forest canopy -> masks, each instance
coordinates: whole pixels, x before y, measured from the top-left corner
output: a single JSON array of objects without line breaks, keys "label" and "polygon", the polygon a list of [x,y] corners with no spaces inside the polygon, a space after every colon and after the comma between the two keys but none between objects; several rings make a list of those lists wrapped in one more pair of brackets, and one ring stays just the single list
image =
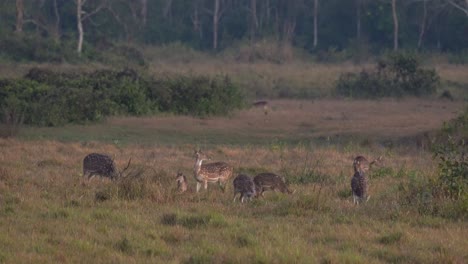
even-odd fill
[{"label": "forest canopy", "polygon": [[468,49],[468,0],[292,0],[96,0],[29,0],[0,0],[0,57],[15,60],[71,60],[75,54],[96,57],[96,51],[105,50],[117,43],[128,43],[140,45],[162,45],[176,42],[197,50],[220,51],[244,43],[253,43],[263,40],[289,45],[319,55],[325,52],[345,50],[354,54],[378,54],[387,50],[419,50],[458,53],[466,54]]}]

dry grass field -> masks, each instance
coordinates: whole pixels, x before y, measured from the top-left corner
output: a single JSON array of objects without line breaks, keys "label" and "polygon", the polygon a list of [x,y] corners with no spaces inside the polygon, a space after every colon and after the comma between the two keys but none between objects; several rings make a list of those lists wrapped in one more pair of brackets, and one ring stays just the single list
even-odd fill
[{"label": "dry grass field", "polygon": [[[18,139],[0,139],[0,263],[306,263],[468,263],[468,223],[465,218],[444,217],[451,209],[451,203],[434,205],[430,199],[416,205],[410,200],[411,186],[436,177],[436,164],[430,152],[417,142],[421,135],[439,129],[444,122],[458,115],[466,104],[458,102],[412,99],[399,100],[361,101],[324,100],[310,101],[281,100],[272,102],[267,116],[262,109],[243,110],[228,117],[199,119],[188,117],[164,116],[137,118],[127,117],[113,118],[102,124],[56,128],[24,128]],[[215,185],[209,185],[208,191],[194,192],[195,182],[192,171],[194,161],[193,150],[200,147],[216,161],[221,160],[233,164],[235,171],[253,175],[267,170],[282,175],[296,192],[292,195],[267,192],[265,198],[242,204],[232,202],[233,190],[231,183],[225,194]],[[83,157],[92,151],[113,154],[118,167],[122,168],[132,159],[129,175],[115,183],[97,178],[87,183],[81,175]],[[383,167],[374,167],[370,175],[370,201],[360,206],[353,206],[349,185],[352,174],[352,159],[359,153],[371,158],[383,155]],[[189,179],[189,192],[180,194],[176,191],[175,174],[182,171]]]},{"label": "dry grass field", "polygon": [[[179,144],[193,144],[203,147],[208,145],[227,144],[236,145],[253,144],[257,145],[268,144],[275,141],[286,143],[324,143],[328,144],[347,143],[397,142],[401,140],[418,138],[425,133],[441,127],[444,122],[460,114],[465,104],[459,101],[454,102],[439,100],[405,99],[398,100],[390,99],[376,101],[366,100],[347,100],[325,99],[316,101],[306,100],[270,100],[267,116],[262,108],[251,108],[237,112],[228,117],[211,117],[202,119],[189,117],[168,115],[149,117],[126,117],[110,118],[106,123],[90,126],[81,126],[73,125],[62,128],[27,128],[22,131],[21,137],[27,139],[51,139],[79,141],[94,140],[111,142],[116,144],[135,143],[168,145]],[[413,139],[414,144],[419,143]]]}]

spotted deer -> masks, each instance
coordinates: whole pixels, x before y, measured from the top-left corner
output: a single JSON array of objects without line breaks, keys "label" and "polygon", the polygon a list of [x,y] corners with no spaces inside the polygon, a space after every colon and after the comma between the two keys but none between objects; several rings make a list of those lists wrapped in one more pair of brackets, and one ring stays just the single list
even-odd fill
[{"label": "spotted deer", "polygon": [[244,202],[244,198],[246,198],[250,200],[254,197],[256,196],[256,189],[255,184],[251,177],[248,176],[243,174],[239,174],[233,181],[234,193],[234,197],[233,201],[235,201],[239,192],[240,196],[240,200],[242,204]]},{"label": "spotted deer", "polygon": [[354,204],[358,204],[363,201],[367,202],[368,201],[370,197],[368,194],[368,179],[366,175],[363,171],[356,171],[353,176],[351,180],[351,186],[353,197],[353,202]]},{"label": "spotted deer", "polygon": [[354,159],[353,164],[354,172],[359,172],[367,173],[374,164],[377,165],[381,165],[383,161],[383,160],[382,156],[380,156],[376,159],[370,162],[363,156],[358,156]]},{"label": "spotted deer", "polygon": [[256,175],[253,180],[256,186],[256,188],[257,196],[261,196],[264,197],[263,193],[266,191],[271,190],[275,191],[277,190],[283,193],[293,194],[296,191],[291,191],[287,186],[283,179],[279,176],[273,173],[261,173],[257,175]]},{"label": "spotted deer", "polygon": [[196,189],[198,193],[203,183],[205,191],[208,187],[208,183],[218,183],[222,191],[224,192],[227,181],[232,177],[233,173],[233,167],[224,162],[218,162],[203,164],[202,165],[203,161],[210,160],[205,154],[199,150],[195,152],[194,177],[197,182]]},{"label": "spotted deer", "polygon": [[180,172],[178,172],[176,178],[177,185],[177,189],[178,189],[180,193],[186,192],[188,188],[187,185],[187,180],[185,175]]},{"label": "spotted deer", "polygon": [[86,156],[83,160],[83,176],[88,178],[88,182],[96,175],[103,177],[106,177],[112,180],[116,180],[128,169],[130,165],[131,159],[129,161],[126,167],[121,171],[117,171],[116,166],[113,160],[109,155],[105,154],[95,153],[91,153]]},{"label": "spotted deer", "polygon": [[264,114],[267,115],[268,115],[269,104],[268,101],[264,100],[259,100],[261,101],[256,101],[251,105],[257,108],[263,108]]}]

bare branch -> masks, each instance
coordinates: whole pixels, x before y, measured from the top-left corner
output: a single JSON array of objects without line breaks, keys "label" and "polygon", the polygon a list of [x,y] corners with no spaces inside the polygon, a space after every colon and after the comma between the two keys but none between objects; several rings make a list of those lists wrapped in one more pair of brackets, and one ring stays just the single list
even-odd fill
[{"label": "bare branch", "polygon": [[[82,17],[82,21],[84,21],[88,18],[94,15],[100,11],[104,8],[106,7],[107,3],[107,1],[102,1],[100,5],[95,9],[89,13],[88,13],[83,16]],[[82,5],[83,6],[86,1],[87,0],[83,0]]]},{"label": "bare branch", "polygon": [[466,16],[468,16],[468,0],[465,0],[464,2],[465,6],[464,7],[462,6],[463,2],[461,3],[457,3],[456,1],[452,0],[447,0],[447,2],[456,8],[465,13]]}]

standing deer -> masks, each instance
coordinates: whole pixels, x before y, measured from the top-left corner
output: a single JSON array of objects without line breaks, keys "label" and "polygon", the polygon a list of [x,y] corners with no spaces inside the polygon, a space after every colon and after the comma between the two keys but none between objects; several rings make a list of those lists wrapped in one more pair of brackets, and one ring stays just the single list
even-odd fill
[{"label": "standing deer", "polygon": [[130,166],[131,158],[128,163],[128,164],[122,171],[118,172],[115,164],[113,160],[109,155],[96,153],[91,153],[86,156],[83,160],[83,176],[86,177],[87,175],[89,181],[96,175],[103,177],[107,177],[111,179],[111,180],[115,180],[121,176]]},{"label": "standing deer", "polygon": [[368,194],[368,179],[366,175],[363,171],[356,171],[353,176],[351,180],[351,186],[353,197],[353,202],[354,204],[358,204],[363,201],[368,201],[370,197]]},{"label": "standing deer", "polygon": [[205,164],[201,164],[206,160],[211,160],[204,154],[199,150],[195,152],[194,176],[197,183],[196,190],[198,193],[201,186],[203,182],[205,191],[208,187],[208,183],[218,183],[223,192],[225,191],[225,187],[228,180],[232,177],[233,171],[233,167],[224,162],[217,162]]},{"label": "standing deer", "polygon": [[252,197],[256,196],[256,188],[253,180],[248,176],[243,174],[239,174],[234,180],[233,182],[234,190],[234,197],[233,201],[235,201],[238,193],[240,193],[240,198],[242,204],[244,202],[244,198],[248,198],[251,201]]},{"label": "standing deer", "polygon": [[275,191],[277,190],[283,193],[286,193],[291,194],[295,192],[290,190],[289,189],[282,178],[279,176],[273,173],[261,173],[254,177],[254,182],[256,186],[257,196],[260,195],[264,197],[263,193],[268,190],[272,190]]},{"label": "standing deer", "polygon": [[353,163],[353,167],[355,172],[360,172],[367,173],[373,164],[380,165],[383,161],[383,160],[382,156],[380,156],[376,159],[370,162],[363,156],[358,156],[354,159]]},{"label": "standing deer", "polygon": [[178,172],[176,177],[177,187],[180,193],[186,192],[188,188],[187,185],[187,180],[185,175],[180,172]]}]

